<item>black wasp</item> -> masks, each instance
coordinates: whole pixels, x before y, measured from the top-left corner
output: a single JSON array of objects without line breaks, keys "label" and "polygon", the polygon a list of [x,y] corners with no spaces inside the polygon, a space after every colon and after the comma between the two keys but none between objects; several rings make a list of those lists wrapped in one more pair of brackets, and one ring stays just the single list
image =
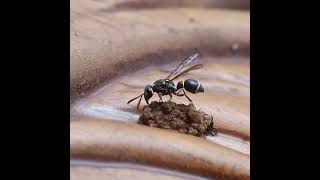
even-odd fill
[{"label": "black wasp", "polygon": [[[185,91],[186,90],[194,94],[201,92],[204,92],[204,89],[198,80],[190,79],[178,82],[177,87],[173,82],[173,80],[190,71],[198,69],[200,69],[204,66],[201,64],[197,64],[179,73],[181,69],[187,66],[188,65],[200,56],[198,53],[195,54],[186,58],[164,79],[160,79],[156,81],[153,85],[154,86],[148,85],[145,86],[144,93],[128,101],[127,104],[128,104],[140,97],[137,107],[138,110],[143,95],[144,97],[146,102],[149,106],[149,101],[148,101],[152,96],[155,91],[158,95],[161,101],[162,101],[162,96],[167,95],[171,96],[169,102],[172,98],[172,95],[181,96],[185,96],[191,103],[192,101],[187,95]],[[180,94],[181,90],[184,93]],[[175,76],[172,78],[170,77]]]}]

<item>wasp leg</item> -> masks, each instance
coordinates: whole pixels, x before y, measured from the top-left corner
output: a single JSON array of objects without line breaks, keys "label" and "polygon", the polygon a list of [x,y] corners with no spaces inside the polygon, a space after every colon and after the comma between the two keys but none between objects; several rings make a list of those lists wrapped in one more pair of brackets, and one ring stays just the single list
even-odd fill
[{"label": "wasp leg", "polygon": [[139,110],[140,103],[142,99],[142,95],[141,94],[139,101],[137,105],[137,109]]},{"label": "wasp leg", "polygon": [[182,89],[179,89],[178,92],[174,93],[176,94],[180,94],[180,93]]},{"label": "wasp leg", "polygon": [[182,89],[183,92],[187,99],[192,103],[192,101],[187,95],[184,89]]},{"label": "wasp leg", "polygon": [[150,105],[147,99],[145,99],[146,102],[149,107]]},{"label": "wasp leg", "polygon": [[162,97],[160,93],[157,93],[160,99],[160,102],[163,102]]},{"label": "wasp leg", "polygon": [[180,90],[178,93],[174,93],[174,95],[181,97],[182,96],[186,96],[187,100],[188,99],[191,103],[192,101],[187,95],[184,89],[182,89],[183,93],[184,94],[179,94]]},{"label": "wasp leg", "polygon": [[174,93],[173,94],[175,95],[180,97],[185,95],[184,94]]},{"label": "wasp leg", "polygon": [[169,101],[171,101],[172,97],[172,93],[170,89],[169,91],[169,95],[170,97]]}]

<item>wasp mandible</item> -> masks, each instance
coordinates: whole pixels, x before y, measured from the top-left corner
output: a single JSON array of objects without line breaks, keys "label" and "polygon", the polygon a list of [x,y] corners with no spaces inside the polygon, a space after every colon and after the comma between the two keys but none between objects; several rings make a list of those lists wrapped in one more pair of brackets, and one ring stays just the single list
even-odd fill
[{"label": "wasp mandible", "polygon": [[[200,54],[196,53],[184,59],[183,60],[165,79],[160,79],[154,82],[155,83],[151,86],[152,85],[146,85],[144,89],[144,93],[128,101],[127,104],[128,104],[137,99],[140,98],[137,107],[138,110],[140,105],[140,103],[143,95],[147,104],[149,105],[149,99],[153,96],[154,92],[158,94],[161,102],[162,100],[162,96],[167,95],[171,96],[169,102],[172,98],[172,95],[181,96],[185,96],[191,103],[192,101],[187,95],[185,91],[185,90],[189,92],[194,94],[202,92],[204,92],[204,88],[203,87],[198,80],[190,79],[185,80],[183,81],[179,81],[176,87],[172,80],[174,80],[190,71],[203,68],[203,64],[197,64],[179,73],[181,69],[182,69],[188,65],[200,56]],[[183,94],[180,94],[182,90]]]}]

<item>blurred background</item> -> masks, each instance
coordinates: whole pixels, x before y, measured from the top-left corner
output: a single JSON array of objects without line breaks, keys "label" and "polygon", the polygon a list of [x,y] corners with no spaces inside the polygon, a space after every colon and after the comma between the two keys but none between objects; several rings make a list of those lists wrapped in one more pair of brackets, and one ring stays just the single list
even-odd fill
[{"label": "blurred background", "polygon": [[[70,179],[210,179],[250,179],[250,1],[243,0],[91,0],[71,0],[70,63],[71,70],[70,99],[71,108],[70,125]],[[136,103],[126,104],[128,100],[142,93],[144,86],[168,75],[183,58],[199,51],[201,55],[199,62],[205,65],[204,69],[191,72],[185,77],[199,80],[205,88],[205,94],[190,94],[196,107],[212,115],[220,133],[215,137],[199,138],[166,130],[137,125],[139,114],[135,109]],[[185,98],[173,98],[176,103],[188,103]],[[150,100],[157,100],[156,96]]]}]

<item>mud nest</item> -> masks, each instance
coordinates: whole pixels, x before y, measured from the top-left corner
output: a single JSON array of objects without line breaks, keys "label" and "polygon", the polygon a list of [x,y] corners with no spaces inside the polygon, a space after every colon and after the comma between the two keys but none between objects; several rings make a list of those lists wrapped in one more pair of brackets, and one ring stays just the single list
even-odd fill
[{"label": "mud nest", "polygon": [[217,135],[217,129],[212,125],[214,125],[213,121],[213,117],[200,110],[197,110],[193,104],[186,105],[182,104],[177,104],[173,102],[162,102],[152,101],[149,107],[148,105],[143,107],[143,110],[138,122],[140,124],[141,124],[153,127],[176,130],[182,133],[189,134],[202,137],[205,135]]}]

